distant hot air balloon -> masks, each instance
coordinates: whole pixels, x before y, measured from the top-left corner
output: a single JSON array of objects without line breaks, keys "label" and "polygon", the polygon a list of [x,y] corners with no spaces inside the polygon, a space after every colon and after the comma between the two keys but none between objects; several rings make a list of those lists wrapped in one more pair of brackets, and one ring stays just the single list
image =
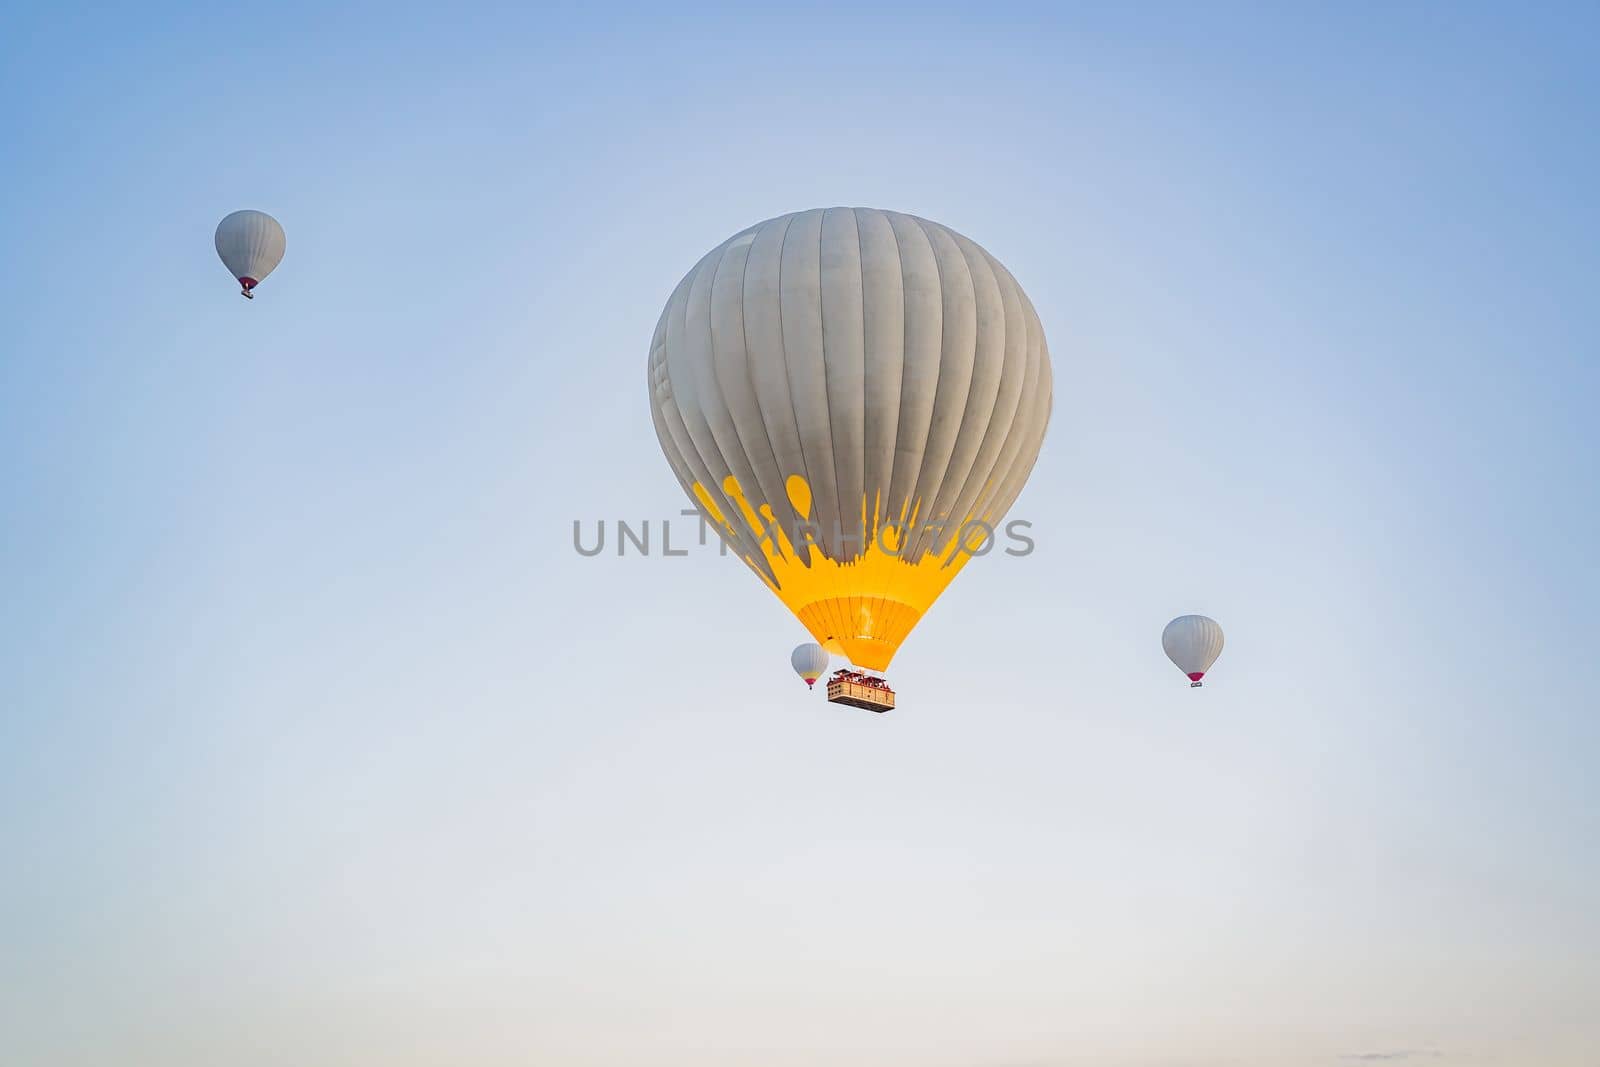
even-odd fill
[{"label": "distant hot air balloon", "polygon": [[218,256],[241,285],[241,295],[253,299],[252,289],[275,269],[284,255],[286,244],[285,233],[276,219],[260,211],[241,210],[228,215],[218,225],[214,240]]},{"label": "distant hot air balloon", "polygon": [[816,680],[826,671],[830,661],[828,653],[818,645],[811,643],[806,643],[795,648],[791,655],[791,663],[795,671],[807,684],[809,688],[813,687]]},{"label": "distant hot air balloon", "polygon": [[1201,680],[1222,652],[1224,644],[1224,636],[1220,625],[1208,617],[1197,615],[1187,615],[1171,620],[1162,633],[1163,648],[1171,661],[1190,678],[1192,687],[1201,687]]},{"label": "distant hot air balloon", "polygon": [[941,225],[908,215],[872,209],[827,208],[780,216],[739,232],[710,252],[680,282],[661,315],[647,361],[651,408],[660,444],[678,480],[725,540],[821,643],[867,669],[884,671],[903,640],[970,557],[983,540],[1015,500],[1036,461],[1052,407],[1052,371],[1039,316],[1010,273],[980,246]]}]

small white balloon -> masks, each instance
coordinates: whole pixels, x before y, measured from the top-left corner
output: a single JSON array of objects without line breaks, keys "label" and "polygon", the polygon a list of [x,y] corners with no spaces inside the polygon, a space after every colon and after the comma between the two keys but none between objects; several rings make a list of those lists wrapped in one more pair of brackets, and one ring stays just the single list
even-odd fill
[{"label": "small white balloon", "polygon": [[1174,619],[1166,625],[1162,635],[1162,646],[1170,660],[1189,677],[1192,687],[1199,687],[1204,676],[1221,654],[1224,644],[1224,635],[1220,625],[1208,617],[1197,615],[1187,615]]},{"label": "small white balloon", "polygon": [[218,225],[214,239],[216,250],[223,263],[241,286],[241,295],[253,299],[252,290],[276,268],[282,259],[286,248],[286,239],[282,226],[271,216],[260,211],[243,210],[230,213]]},{"label": "small white balloon", "polygon": [[817,679],[827,670],[830,660],[829,654],[818,644],[808,643],[796,647],[791,654],[791,664],[798,675],[807,682],[808,688],[812,687]]}]

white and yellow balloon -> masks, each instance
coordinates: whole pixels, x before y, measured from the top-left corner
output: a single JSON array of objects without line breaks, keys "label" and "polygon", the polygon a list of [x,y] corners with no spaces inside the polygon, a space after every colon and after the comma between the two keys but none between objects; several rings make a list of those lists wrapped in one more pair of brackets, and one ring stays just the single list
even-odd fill
[{"label": "white and yellow balloon", "polygon": [[1162,646],[1168,657],[1191,680],[1191,687],[1200,687],[1202,679],[1221,654],[1224,644],[1224,635],[1220,625],[1208,617],[1197,615],[1186,615],[1174,619],[1168,623],[1162,634]]},{"label": "white and yellow balloon", "polygon": [[870,670],[884,670],[904,639],[967,561],[1000,520],[1020,492],[1038,456],[1051,411],[1053,376],[1040,318],[1010,272],[976,243],[934,222],[890,211],[832,207],[784,215],[740,231],[707,254],[680,282],[659,319],[648,360],[650,404],[660,445],[681,485],[730,546],[826,649]]},{"label": "white and yellow balloon", "polygon": [[791,664],[796,673],[806,682],[809,688],[813,687],[816,680],[826,672],[830,661],[829,655],[823,648],[813,643],[807,643],[796,647],[791,654]]},{"label": "white and yellow balloon", "polygon": [[279,265],[285,252],[286,240],[282,226],[271,216],[260,211],[242,210],[231,213],[219,223],[214,238],[215,248],[221,260],[241,286],[241,295],[253,299],[253,289]]}]

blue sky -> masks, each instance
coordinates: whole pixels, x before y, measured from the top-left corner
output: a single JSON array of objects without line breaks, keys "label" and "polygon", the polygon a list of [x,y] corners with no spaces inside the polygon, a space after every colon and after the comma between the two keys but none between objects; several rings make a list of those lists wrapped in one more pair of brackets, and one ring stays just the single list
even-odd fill
[{"label": "blue sky", "polygon": [[[1594,14],[1581,6],[1441,5],[711,9],[182,5],[15,12],[0,47],[0,514],[0,1060],[57,1065],[793,1064],[1036,1067],[1312,1067],[1367,1056],[1517,1067],[1592,1067],[1600,1040],[1595,695],[1598,500]],[[1035,553],[972,564],[910,638],[891,671],[902,709],[884,718],[829,707],[788,673],[800,626],[731,559],[578,557],[572,521],[666,519],[685,505],[653,438],[643,378],[650,333],[672,287],[705,251],[757,219],[834,203],[896,208],[938,220],[984,244],[1027,289],[1048,331],[1057,382],[1052,432],[1014,515],[1034,524]],[[248,304],[210,248],[216,220],[242,206],[273,212],[288,230],[288,256]],[[1161,625],[1188,611],[1219,618],[1230,642],[1206,688],[1192,692],[1159,651]]]}]

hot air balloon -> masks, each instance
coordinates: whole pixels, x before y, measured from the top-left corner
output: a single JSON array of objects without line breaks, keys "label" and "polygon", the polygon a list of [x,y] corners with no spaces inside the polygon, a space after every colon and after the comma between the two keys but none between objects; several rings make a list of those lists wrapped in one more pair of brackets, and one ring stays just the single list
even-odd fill
[{"label": "hot air balloon", "polygon": [[1224,636],[1220,625],[1208,617],[1197,615],[1186,615],[1169,621],[1162,634],[1162,646],[1170,660],[1189,677],[1192,687],[1200,687],[1202,678],[1221,654],[1224,644]]},{"label": "hot air balloon", "polygon": [[791,655],[791,663],[795,671],[808,684],[808,689],[813,687],[815,682],[827,669],[830,659],[828,653],[818,645],[811,643],[806,643],[795,648]]},{"label": "hot air balloon", "polygon": [[1015,500],[1037,459],[1052,407],[1052,372],[1040,318],[1010,272],[976,243],[938,224],[898,212],[832,207],[784,215],[742,230],[708,253],[679,283],[658,321],[647,364],[650,404],[660,445],[683,488],[726,542],[824,647],[869,670],[884,671],[901,644]]},{"label": "hot air balloon", "polygon": [[252,290],[275,269],[284,255],[286,244],[285,233],[276,219],[260,211],[241,210],[228,215],[218,225],[214,240],[217,253],[224,264],[241,285],[241,296],[253,299]]}]

